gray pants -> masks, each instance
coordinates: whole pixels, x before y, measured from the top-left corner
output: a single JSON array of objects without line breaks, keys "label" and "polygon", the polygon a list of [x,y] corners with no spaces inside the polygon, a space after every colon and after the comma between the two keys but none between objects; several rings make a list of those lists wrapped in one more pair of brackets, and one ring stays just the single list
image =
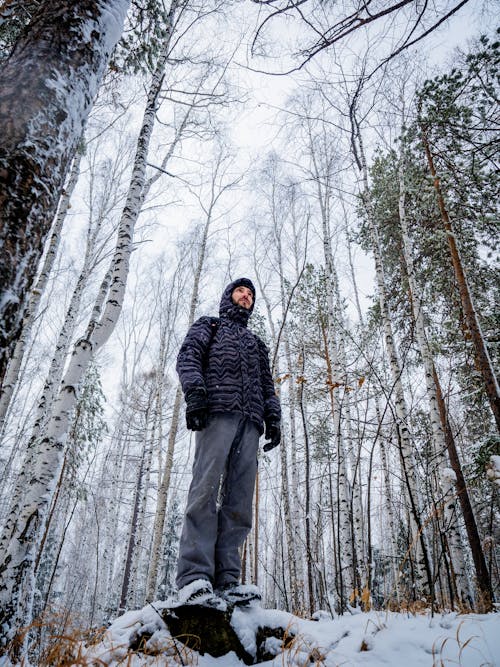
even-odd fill
[{"label": "gray pants", "polygon": [[196,445],[192,480],[189,491],[184,524],[181,536],[176,583],[179,589],[196,579],[208,579],[216,587],[239,581],[241,567],[239,550],[251,528],[252,522],[252,502],[256,475],[259,434],[257,425],[241,415],[228,413],[212,416],[206,428],[196,434]]}]

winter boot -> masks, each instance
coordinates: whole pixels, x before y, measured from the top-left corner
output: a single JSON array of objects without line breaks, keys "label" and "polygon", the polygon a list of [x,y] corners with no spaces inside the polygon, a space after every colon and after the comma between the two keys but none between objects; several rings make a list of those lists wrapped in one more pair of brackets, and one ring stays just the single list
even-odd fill
[{"label": "winter boot", "polygon": [[197,579],[182,587],[178,592],[178,601],[180,605],[198,605],[217,606],[216,603],[221,601],[215,596],[211,582],[205,579]]},{"label": "winter boot", "polygon": [[261,595],[257,586],[244,584],[230,583],[222,586],[216,589],[215,594],[230,604],[236,606],[246,606],[252,603],[257,603],[261,601]]}]

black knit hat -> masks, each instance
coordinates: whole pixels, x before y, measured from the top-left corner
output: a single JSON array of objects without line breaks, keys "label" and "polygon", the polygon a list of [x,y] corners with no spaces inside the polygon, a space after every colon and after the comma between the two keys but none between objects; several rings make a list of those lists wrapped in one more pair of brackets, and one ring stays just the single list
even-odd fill
[{"label": "black knit hat", "polygon": [[248,288],[252,291],[254,300],[256,295],[256,291],[254,286],[251,280],[243,277],[243,278],[235,280],[232,284],[233,286],[233,290],[240,286],[244,286]]},{"label": "black knit hat", "polygon": [[[245,325],[253,311],[255,303],[255,288],[252,282],[247,278],[240,278],[227,285],[223,293],[220,304],[219,313],[220,317],[228,316],[228,315]],[[249,310],[235,304],[232,300],[232,293],[238,286],[244,286],[251,290],[253,295],[253,300]]]}]

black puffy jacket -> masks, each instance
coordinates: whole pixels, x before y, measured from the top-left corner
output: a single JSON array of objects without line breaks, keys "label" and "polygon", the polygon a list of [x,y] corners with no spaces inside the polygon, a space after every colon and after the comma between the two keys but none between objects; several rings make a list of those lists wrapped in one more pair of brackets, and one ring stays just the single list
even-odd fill
[{"label": "black puffy jacket", "polygon": [[273,419],[279,420],[281,414],[279,400],[276,395],[270,369],[268,351],[266,345],[246,327],[253,308],[247,310],[233,303],[231,297],[233,290],[240,285],[247,285],[255,293],[254,285],[247,279],[240,279],[233,282],[227,286],[221,298],[218,325],[214,328],[214,319],[209,317],[201,317],[190,328],[182,344],[178,355],[176,367],[184,394],[192,389],[203,388],[207,391],[209,410],[210,414],[231,412],[241,413],[256,423],[262,433],[264,420]]}]

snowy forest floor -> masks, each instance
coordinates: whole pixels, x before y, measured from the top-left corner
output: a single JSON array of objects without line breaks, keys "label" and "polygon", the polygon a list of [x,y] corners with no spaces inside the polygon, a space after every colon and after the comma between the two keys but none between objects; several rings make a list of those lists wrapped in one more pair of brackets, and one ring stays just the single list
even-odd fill
[{"label": "snowy forest floor", "polygon": [[[373,666],[416,667],[425,666],[448,667],[456,664],[465,667],[480,667],[500,665],[500,615],[496,613],[487,614],[429,613],[416,614],[376,611],[343,615],[332,619],[325,614],[318,621],[306,620],[282,611],[258,608],[234,611],[231,623],[241,642],[251,654],[255,656],[255,634],[258,627],[275,628],[280,627],[293,637],[285,651],[277,639],[268,639],[266,649],[276,657],[255,663],[273,666],[288,666],[323,665],[327,667],[368,665]],[[112,623],[98,641],[91,646],[80,644],[75,655],[75,646],[70,647],[74,658],[56,663],[67,665],[96,665],[137,667],[187,665],[226,667],[244,664],[234,652],[215,658],[207,654],[201,655],[171,637],[160,614],[168,605],[164,602],[156,602],[139,610],[127,612]],[[144,644],[144,652],[130,650],[143,633],[149,638]]]}]

